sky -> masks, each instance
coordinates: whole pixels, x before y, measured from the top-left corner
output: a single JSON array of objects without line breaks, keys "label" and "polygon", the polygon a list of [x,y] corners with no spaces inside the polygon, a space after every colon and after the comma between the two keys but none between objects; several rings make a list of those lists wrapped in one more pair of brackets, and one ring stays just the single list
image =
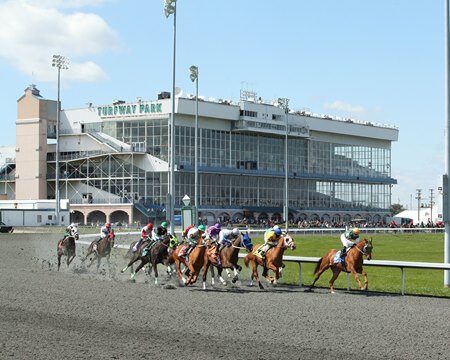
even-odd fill
[{"label": "sky", "polygon": [[[426,198],[431,188],[437,190],[444,172],[445,85],[444,48],[444,1],[414,0],[381,0],[373,1],[347,0],[283,1],[260,0],[177,0],[176,85],[186,93],[195,93],[195,88],[189,78],[189,65],[199,66],[199,92],[201,96],[237,100],[241,89],[254,91],[265,100],[288,97],[292,109],[307,108],[315,112],[399,126],[399,141],[392,144],[392,176],[399,181],[393,188],[392,203],[399,202],[409,208],[417,188],[422,190]],[[85,107],[86,103],[109,104],[116,99],[135,101],[137,97],[147,100],[155,99],[158,92],[172,90],[173,18],[164,17],[163,0],[0,0],[0,124],[0,146],[14,146],[17,100],[30,83],[36,84],[45,98],[57,99],[57,72],[51,65],[52,54],[62,54],[70,59],[70,68],[62,73],[61,99],[63,108]]]}]

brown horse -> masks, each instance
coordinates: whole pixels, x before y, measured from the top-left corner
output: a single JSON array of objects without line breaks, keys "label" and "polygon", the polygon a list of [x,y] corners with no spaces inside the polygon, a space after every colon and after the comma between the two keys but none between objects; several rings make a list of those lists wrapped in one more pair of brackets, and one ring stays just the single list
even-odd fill
[{"label": "brown horse", "polygon": [[[203,242],[203,238],[199,236],[196,246],[192,250],[189,255],[189,260],[187,263],[184,257],[180,257],[178,254],[180,250],[180,247],[175,248],[171,253],[167,263],[170,264],[174,263],[178,277],[187,286],[195,283],[198,277],[201,270],[203,269],[203,289],[206,289],[207,263],[205,257],[206,246]],[[181,269],[181,264],[188,268],[189,275],[187,279],[183,276]]]},{"label": "brown horse", "polygon": [[76,254],[76,248],[75,241],[76,237],[74,235],[70,235],[68,236],[67,236],[63,239],[59,240],[57,245],[58,267],[58,271],[60,270],[61,260],[61,258],[63,255],[67,257],[67,262],[66,262],[68,267],[73,260]]},{"label": "brown horse", "polygon": [[[216,245],[209,247],[205,254],[208,265],[206,266],[212,265],[218,269],[218,273],[219,279],[223,285],[226,285],[226,281],[222,277],[222,273],[223,269],[232,269],[234,272],[234,276],[232,279],[232,283],[235,283],[239,278],[239,273],[243,268],[238,264],[239,256],[239,250],[242,249],[246,250],[247,252],[251,252],[253,248],[250,237],[247,231],[244,235],[240,234],[229,246],[224,247],[219,254],[220,258],[220,266],[216,254]],[[212,275],[214,274],[212,266],[211,268]],[[214,275],[211,276],[214,278]]]},{"label": "brown horse", "polygon": [[[86,256],[81,260],[82,264],[91,254],[95,255],[89,260],[91,260],[87,267],[90,267],[95,259],[97,259],[97,272],[100,266],[101,258],[106,257],[108,265],[110,271],[110,259],[111,251],[114,245],[115,237],[114,231],[109,234],[109,235],[103,238],[97,243],[97,240],[92,241],[92,242],[88,248]],[[93,247],[97,244],[97,249],[95,251]]]},{"label": "brown horse", "polygon": [[[258,265],[263,267],[262,276],[266,278],[271,284],[276,284],[280,276],[280,271],[283,267],[282,257],[284,252],[286,248],[290,248],[293,251],[296,247],[294,240],[287,234],[280,235],[280,237],[276,246],[268,250],[266,254],[266,261],[264,265],[262,258],[258,257],[255,253],[262,245],[257,245],[254,252],[250,252],[244,259],[244,264],[248,267],[249,263],[252,262],[252,278],[256,279],[258,283],[260,289],[264,289],[264,288],[259,278],[258,271]],[[271,270],[275,273],[275,277],[268,276],[268,271]]]},{"label": "brown horse", "polygon": [[147,245],[149,241],[143,241],[128,264],[125,268],[121,270],[122,273],[126,271],[128,267],[132,267],[134,263],[140,260],[141,262],[138,266],[134,272],[132,269],[131,280],[134,280],[136,273],[143,267],[148,263],[151,263],[155,276],[155,284],[158,284],[158,273],[157,264],[162,264],[166,262],[168,255],[168,251],[169,247],[173,242],[172,235],[168,234],[164,236],[163,240],[156,242],[151,249],[147,251],[145,255],[143,255],[143,250]]},{"label": "brown horse", "polygon": [[[332,269],[333,275],[329,282],[330,289],[330,293],[334,293],[334,283],[341,271],[347,272],[352,274],[357,282],[361,290],[367,290],[368,286],[368,281],[367,274],[363,268],[363,256],[366,256],[369,261],[372,256],[372,248],[373,250],[372,240],[364,239],[350,249],[348,250],[345,261],[345,265],[341,263],[336,263],[333,261],[338,250],[334,249],[330,250],[325,256],[318,260],[314,273],[314,280],[308,290],[311,291],[317,281],[323,272],[330,268]],[[359,278],[358,274],[362,274],[365,282],[364,287]]]}]

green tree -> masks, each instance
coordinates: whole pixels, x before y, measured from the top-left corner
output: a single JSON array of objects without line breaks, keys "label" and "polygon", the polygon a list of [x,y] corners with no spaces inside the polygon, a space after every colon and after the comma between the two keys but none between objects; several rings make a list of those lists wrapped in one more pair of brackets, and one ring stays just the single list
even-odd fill
[{"label": "green tree", "polygon": [[391,204],[390,208],[389,209],[393,216],[405,210],[405,208],[400,204]]}]

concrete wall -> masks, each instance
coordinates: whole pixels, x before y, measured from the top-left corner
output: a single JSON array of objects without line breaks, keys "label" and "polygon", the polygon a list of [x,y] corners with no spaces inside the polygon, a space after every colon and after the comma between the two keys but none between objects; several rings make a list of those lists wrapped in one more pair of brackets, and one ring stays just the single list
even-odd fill
[{"label": "concrete wall", "polygon": [[[40,226],[51,225],[55,223],[55,213],[54,209],[40,210],[12,209],[2,209],[1,212],[2,221],[9,226]],[[65,210],[60,212],[60,224],[65,226],[69,225],[69,211]]]}]

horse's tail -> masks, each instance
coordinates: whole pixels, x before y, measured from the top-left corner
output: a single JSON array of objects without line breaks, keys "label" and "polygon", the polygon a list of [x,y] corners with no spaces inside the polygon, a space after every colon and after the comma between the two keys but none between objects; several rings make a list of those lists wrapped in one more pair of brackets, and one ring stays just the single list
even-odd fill
[{"label": "horse's tail", "polygon": [[317,261],[316,266],[314,270],[314,273],[312,274],[316,275],[320,268],[323,258],[323,257],[321,258]]}]

